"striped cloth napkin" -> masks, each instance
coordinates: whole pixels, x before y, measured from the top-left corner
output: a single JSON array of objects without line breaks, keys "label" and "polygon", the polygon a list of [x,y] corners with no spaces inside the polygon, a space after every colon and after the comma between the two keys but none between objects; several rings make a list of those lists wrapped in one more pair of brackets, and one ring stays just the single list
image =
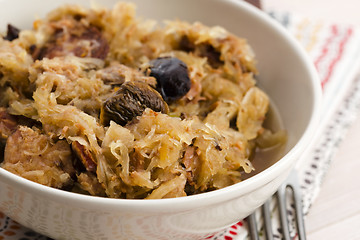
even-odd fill
[{"label": "striped cloth napkin", "polygon": [[[324,104],[322,115],[322,123],[317,133],[315,145],[306,152],[302,158],[301,163],[302,167],[298,169],[303,196],[304,214],[308,212],[320,189],[322,181],[325,176],[337,148],[342,139],[347,128],[355,118],[360,107],[360,76],[357,75],[360,65],[360,29],[353,26],[333,24],[319,21],[315,22],[303,17],[287,13],[282,13],[273,11],[268,13],[283,25],[290,33],[294,35],[307,51],[318,71],[323,91]],[[41,240],[50,239],[20,225],[9,218],[0,212],[0,240]],[[213,240],[241,240],[249,238],[247,230],[246,221],[241,221],[226,229],[206,239]],[[279,225],[274,224],[274,239],[281,239],[281,234],[279,230]]]}]

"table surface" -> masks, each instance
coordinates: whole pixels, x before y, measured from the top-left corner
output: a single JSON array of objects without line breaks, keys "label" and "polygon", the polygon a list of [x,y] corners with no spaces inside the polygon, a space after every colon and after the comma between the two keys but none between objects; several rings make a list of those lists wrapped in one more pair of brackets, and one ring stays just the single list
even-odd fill
[{"label": "table surface", "polygon": [[[360,166],[360,142],[357,137],[360,136],[360,113],[347,132],[336,153],[326,176],[319,194],[305,220],[307,239],[312,240],[317,240],[322,239],[331,240],[346,239],[344,240],[360,239],[360,176],[359,172]],[[270,9],[287,11],[308,17],[315,20],[325,20],[335,23],[350,24],[355,25],[360,27],[360,1],[356,0],[332,0],[334,1],[322,0],[263,0],[262,5],[264,9]]]}]

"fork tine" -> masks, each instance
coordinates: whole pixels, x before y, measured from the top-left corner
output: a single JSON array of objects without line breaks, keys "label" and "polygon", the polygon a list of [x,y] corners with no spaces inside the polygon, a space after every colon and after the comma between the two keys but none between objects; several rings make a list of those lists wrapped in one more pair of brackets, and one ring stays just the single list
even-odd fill
[{"label": "fork tine", "polygon": [[286,192],[286,188],[287,186],[288,185],[284,184],[282,185],[281,185],[276,194],[277,195],[278,205],[280,216],[280,220],[282,229],[283,237],[285,240],[289,240],[291,239],[290,236],[289,226],[287,217],[286,202],[285,196]]},{"label": "fork tine", "polygon": [[306,235],[304,221],[303,211],[301,201],[301,196],[299,184],[297,180],[297,175],[295,171],[294,170],[289,178],[289,182],[288,186],[292,189],[293,193],[294,200],[295,206],[295,219],[297,231],[299,239],[300,240],[304,240],[306,239]]},{"label": "fork tine", "polygon": [[264,226],[266,239],[271,240],[273,240],[273,236],[271,220],[270,211],[271,213],[270,207],[270,203],[271,199],[270,199],[266,201],[262,207],[262,212],[264,220]]},{"label": "fork tine", "polygon": [[259,240],[259,235],[257,229],[257,225],[255,216],[255,212],[253,213],[247,217],[248,227],[250,232],[251,240]]}]

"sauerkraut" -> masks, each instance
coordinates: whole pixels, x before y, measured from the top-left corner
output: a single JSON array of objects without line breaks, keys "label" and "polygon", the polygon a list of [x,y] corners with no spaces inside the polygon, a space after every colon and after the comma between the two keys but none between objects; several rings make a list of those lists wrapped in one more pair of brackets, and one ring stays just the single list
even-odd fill
[{"label": "sauerkraut", "polygon": [[[161,25],[152,20],[136,18],[134,4],[118,3],[113,9],[97,8],[88,9],[73,5],[66,5],[52,11],[43,19],[35,19],[32,30],[20,30],[18,36],[0,38],[0,140],[2,160],[1,167],[20,176],[47,186],[85,194],[115,198],[144,199],[180,197],[219,189],[241,181],[244,174],[254,171],[251,160],[258,147],[270,148],[286,143],[285,131],[273,131],[263,126],[269,109],[269,96],[256,85],[256,62],[254,54],[246,40],[236,36],[219,26],[209,27],[198,22],[190,23],[178,20],[165,22]],[[163,71],[163,61],[170,66]]]}]

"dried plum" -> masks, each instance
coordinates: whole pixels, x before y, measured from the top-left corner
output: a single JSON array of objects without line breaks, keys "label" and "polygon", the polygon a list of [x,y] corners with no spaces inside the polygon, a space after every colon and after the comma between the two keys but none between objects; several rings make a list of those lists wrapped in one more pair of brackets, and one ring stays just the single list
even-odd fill
[{"label": "dried plum", "polygon": [[159,91],[166,102],[170,102],[175,101],[186,95],[186,93],[190,90],[191,86],[191,81],[189,77],[187,65],[182,61],[174,57],[162,57],[152,60],[150,63],[150,76],[156,77],[157,83],[157,90]]},{"label": "dried plum", "polygon": [[121,85],[115,94],[109,98],[103,103],[101,111],[100,120],[103,125],[108,125],[111,120],[123,126],[125,125],[137,116],[141,116],[146,108],[150,108],[156,112],[168,113],[168,104],[166,103],[158,92],[147,84],[147,83],[139,81],[128,81]]}]

